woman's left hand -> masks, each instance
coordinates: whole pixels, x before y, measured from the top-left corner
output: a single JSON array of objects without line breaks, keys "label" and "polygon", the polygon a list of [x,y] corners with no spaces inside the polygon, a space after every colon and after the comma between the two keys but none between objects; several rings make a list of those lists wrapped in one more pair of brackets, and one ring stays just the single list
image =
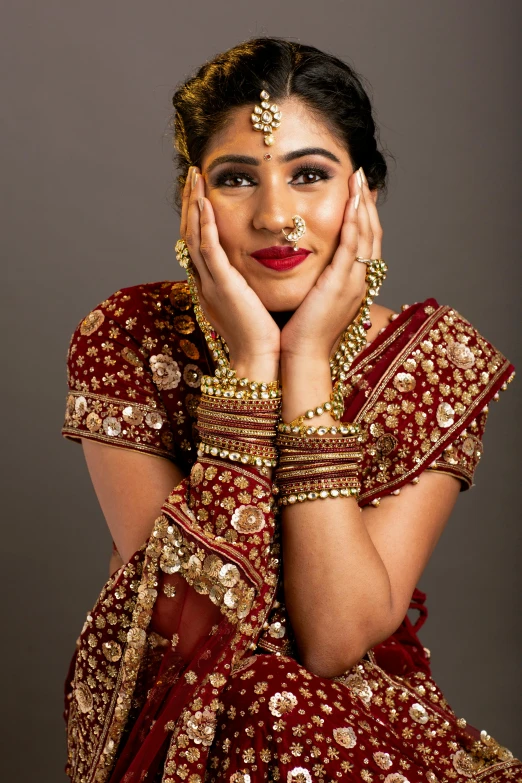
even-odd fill
[{"label": "woman's left hand", "polygon": [[[330,264],[326,266],[317,281],[281,332],[281,360],[288,358],[305,358],[309,360],[329,360],[339,337],[356,315],[366,294],[366,264],[356,261],[356,256],[367,258],[381,258],[382,232],[376,207],[363,172],[361,171],[362,188],[358,183],[356,171],[349,178],[349,197],[346,205],[339,244]],[[358,208],[354,209],[357,194],[360,198]]]}]

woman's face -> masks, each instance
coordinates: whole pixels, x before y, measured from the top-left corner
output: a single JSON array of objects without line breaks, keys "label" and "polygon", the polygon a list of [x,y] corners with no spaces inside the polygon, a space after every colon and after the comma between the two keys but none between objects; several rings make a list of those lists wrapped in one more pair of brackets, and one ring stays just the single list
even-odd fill
[{"label": "woman's face", "polygon": [[[265,145],[262,132],[253,130],[251,119],[253,107],[242,107],[233,111],[225,128],[211,139],[201,163],[200,169],[205,183],[205,194],[212,204],[222,247],[232,265],[241,273],[270,312],[293,311],[298,307],[332,259],[339,242],[346,203],[349,195],[348,179],[353,169],[348,153],[323,123],[317,120],[302,101],[292,96],[279,104],[282,115],[281,126],[274,131],[274,145]],[[297,243],[299,247],[311,251],[303,262],[284,271],[267,268],[250,254],[272,246],[286,247],[292,252],[293,243],[285,239],[282,228],[288,233],[294,229],[292,218],[296,213],[306,221],[306,233]],[[238,155],[247,161],[233,161]],[[270,161],[263,157],[271,154]]]}]

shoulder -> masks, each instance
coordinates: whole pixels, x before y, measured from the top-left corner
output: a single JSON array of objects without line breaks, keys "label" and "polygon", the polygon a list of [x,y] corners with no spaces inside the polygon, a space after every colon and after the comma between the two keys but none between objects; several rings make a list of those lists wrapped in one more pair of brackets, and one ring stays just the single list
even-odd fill
[{"label": "shoulder", "polygon": [[71,339],[67,360],[68,396],[63,434],[73,439],[89,438],[172,458],[174,453],[186,455],[191,451],[192,421],[196,413],[198,389],[203,374],[206,370],[203,336],[196,323],[187,282],[160,281],[120,289],[96,305],[78,324]]},{"label": "shoulder", "polygon": [[130,286],[118,290],[92,308],[78,324],[71,339],[89,338],[88,342],[93,343],[110,336],[113,340],[121,339],[138,343],[147,351],[152,352],[164,338],[172,338],[175,334],[187,336],[198,331],[187,281],[161,281]]},{"label": "shoulder", "polygon": [[202,371],[196,365],[204,360],[204,340],[195,318],[188,283],[184,281],[159,281],[119,289],[94,307],[78,324],[71,338],[67,360],[70,385],[85,391],[94,384],[92,391],[99,391],[101,378],[106,380],[100,385],[123,380],[127,368],[118,366],[123,361],[132,368],[133,373],[140,375],[146,368],[152,372],[152,379],[159,391],[177,387],[181,373],[185,373],[189,387],[196,386]]},{"label": "shoulder", "polygon": [[170,316],[176,304],[179,309],[187,310],[191,308],[190,295],[186,281],[161,281],[159,282],[145,283],[119,289],[94,307],[82,320],[76,330],[83,336],[89,336],[95,333],[107,320],[133,333],[141,333],[152,326],[156,329],[161,329],[161,316]]}]

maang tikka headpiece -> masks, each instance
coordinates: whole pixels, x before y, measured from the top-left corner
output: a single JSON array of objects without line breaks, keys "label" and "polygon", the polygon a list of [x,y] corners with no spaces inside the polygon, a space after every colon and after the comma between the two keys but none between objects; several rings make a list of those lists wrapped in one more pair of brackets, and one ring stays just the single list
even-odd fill
[{"label": "maang tikka headpiece", "polygon": [[251,116],[254,130],[258,130],[264,132],[264,141],[266,145],[271,146],[274,142],[273,130],[280,126],[280,122],[282,115],[277,104],[269,104],[270,94],[265,90],[260,92],[261,105],[255,105],[254,112]]}]

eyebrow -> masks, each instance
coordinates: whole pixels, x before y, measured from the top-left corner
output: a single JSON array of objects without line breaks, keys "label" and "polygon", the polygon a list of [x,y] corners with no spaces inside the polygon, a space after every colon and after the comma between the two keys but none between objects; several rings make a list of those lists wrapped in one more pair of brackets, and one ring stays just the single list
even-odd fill
[{"label": "eyebrow", "polygon": [[[327,158],[332,161],[341,165],[340,159],[330,151],[326,149],[318,147],[308,147],[289,152],[284,155],[277,158],[278,163],[286,163],[304,156],[313,155],[319,155]],[[257,166],[261,163],[260,159],[251,156],[231,154],[227,154],[218,157],[211,162],[207,168],[207,175],[217,166],[224,163],[237,163],[247,165]]]}]

